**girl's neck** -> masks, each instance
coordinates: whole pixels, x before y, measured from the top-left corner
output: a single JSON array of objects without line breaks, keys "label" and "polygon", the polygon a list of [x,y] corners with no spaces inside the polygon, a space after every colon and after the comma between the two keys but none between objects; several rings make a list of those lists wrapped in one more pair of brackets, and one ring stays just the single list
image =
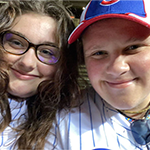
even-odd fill
[{"label": "girl's neck", "polygon": [[27,99],[23,98],[20,98],[16,96],[12,95],[8,93],[8,98],[15,100],[19,102],[21,102]]}]

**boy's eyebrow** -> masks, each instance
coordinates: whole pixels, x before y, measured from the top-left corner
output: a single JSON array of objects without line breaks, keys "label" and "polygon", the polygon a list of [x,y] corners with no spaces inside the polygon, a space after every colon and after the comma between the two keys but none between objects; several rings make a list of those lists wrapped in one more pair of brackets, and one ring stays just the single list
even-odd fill
[{"label": "boy's eyebrow", "polygon": [[96,46],[98,45],[93,45],[89,47],[87,48],[89,49],[85,48],[87,49],[84,48],[85,51],[89,51],[98,49],[102,49],[104,47],[101,45]]},{"label": "boy's eyebrow", "polygon": [[130,38],[125,41],[125,43],[133,42],[137,42],[142,41],[140,39],[133,37]]}]

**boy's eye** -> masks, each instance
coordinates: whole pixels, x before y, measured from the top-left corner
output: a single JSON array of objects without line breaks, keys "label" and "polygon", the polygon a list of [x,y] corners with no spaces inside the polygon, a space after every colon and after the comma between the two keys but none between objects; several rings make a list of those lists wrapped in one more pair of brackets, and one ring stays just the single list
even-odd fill
[{"label": "boy's eye", "polygon": [[93,54],[94,55],[106,55],[106,52],[102,51],[99,51]]},{"label": "boy's eye", "polygon": [[127,46],[129,47],[125,48],[124,53],[127,54],[132,54],[136,53],[141,49],[138,49],[142,46],[140,45],[130,45],[132,46]]},{"label": "boy's eye", "polygon": [[97,59],[102,59],[106,57],[107,57],[108,53],[105,51],[96,51],[98,52],[93,52],[92,56],[91,54],[92,58]]},{"label": "boy's eye", "polygon": [[128,46],[128,50],[133,50],[138,48],[140,46],[138,45],[133,45],[129,47]]}]

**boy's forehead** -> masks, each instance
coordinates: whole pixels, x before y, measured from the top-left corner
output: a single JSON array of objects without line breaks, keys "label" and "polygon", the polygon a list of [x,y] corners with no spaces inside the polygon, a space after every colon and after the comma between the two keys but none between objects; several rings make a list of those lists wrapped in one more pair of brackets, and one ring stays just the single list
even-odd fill
[{"label": "boy's forehead", "polygon": [[114,18],[110,19],[104,19],[96,22],[92,24],[87,28],[85,30],[82,36],[82,38],[83,38],[92,34],[97,34],[97,32],[102,36],[108,36],[105,34],[114,30],[117,31],[118,34],[128,34],[126,33],[130,34],[131,38],[133,36],[134,38],[134,36],[141,39],[142,38],[144,38],[150,35],[150,29],[146,27],[145,26],[130,20],[118,18]]},{"label": "boy's forehead", "polygon": [[[95,22],[85,29],[85,32],[88,28],[88,30],[95,29],[99,28],[100,31],[103,27],[103,29],[107,28],[105,29],[113,28],[117,27],[118,28],[122,28],[127,27],[129,28],[125,28],[127,32],[128,30],[128,29],[132,28],[136,28],[134,27],[145,30],[150,31],[150,28],[147,27],[143,25],[133,21],[125,19],[119,18],[107,18],[109,19],[105,19],[98,21]],[[143,31],[138,31],[141,32]]]},{"label": "boy's forehead", "polygon": [[80,21],[80,23],[72,33],[69,38],[68,41],[70,45],[74,41],[81,36],[85,29],[93,23],[99,20],[101,20],[105,18],[113,18],[115,17],[122,18],[134,21],[139,23],[150,28],[150,11],[149,7],[150,3],[150,0],[116,0],[110,1],[104,0],[106,1],[98,0],[91,0],[86,7],[82,13]]}]

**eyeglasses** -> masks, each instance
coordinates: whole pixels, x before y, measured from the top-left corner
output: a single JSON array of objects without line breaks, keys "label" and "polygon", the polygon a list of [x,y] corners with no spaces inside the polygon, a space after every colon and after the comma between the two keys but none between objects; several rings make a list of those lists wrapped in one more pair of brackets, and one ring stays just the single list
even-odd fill
[{"label": "eyeglasses", "polygon": [[42,44],[36,45],[32,43],[27,39],[18,33],[17,32],[7,31],[2,34],[1,42],[3,49],[7,52],[11,54],[18,55],[20,55],[25,54],[32,46],[35,50],[35,54],[38,60],[41,62],[49,65],[57,63],[60,57],[60,55],[59,48],[55,45],[50,43],[46,44]]}]

